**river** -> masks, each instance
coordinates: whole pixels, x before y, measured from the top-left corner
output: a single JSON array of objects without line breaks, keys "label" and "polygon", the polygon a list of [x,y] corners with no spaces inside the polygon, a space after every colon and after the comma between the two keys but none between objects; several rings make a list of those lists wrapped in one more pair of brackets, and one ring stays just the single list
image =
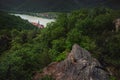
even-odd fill
[{"label": "river", "polygon": [[27,21],[32,22],[38,23],[39,20],[39,23],[45,26],[46,28],[47,23],[54,22],[56,20],[52,19],[48,19],[34,16],[22,14],[11,14],[17,16],[18,16],[25,20],[29,20]]}]

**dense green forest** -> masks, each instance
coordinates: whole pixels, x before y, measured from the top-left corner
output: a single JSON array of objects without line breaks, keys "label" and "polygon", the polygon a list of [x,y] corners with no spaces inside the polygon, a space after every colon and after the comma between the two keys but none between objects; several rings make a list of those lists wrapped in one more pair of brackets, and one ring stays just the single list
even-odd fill
[{"label": "dense green forest", "polygon": [[17,36],[18,35],[13,32],[17,31],[30,30],[34,30],[38,29],[36,28],[31,24],[27,21],[23,20],[19,17],[18,17],[11,15],[8,14],[4,12],[0,12],[0,50],[0,54],[3,54],[1,52],[5,52],[3,51],[6,50],[10,47],[10,45],[12,38],[12,34]]},{"label": "dense green forest", "polygon": [[109,8],[118,9],[120,8],[120,0],[58,0],[60,1],[56,0],[0,0],[0,9],[10,11],[29,12],[47,12],[45,11],[49,12],[58,11],[56,12],[61,11],[59,12],[64,11],[69,11],[78,9],[83,8],[91,8],[100,6],[104,6]]},{"label": "dense green forest", "polygon": [[[0,80],[31,80],[33,76],[34,72],[38,71],[41,72],[43,68],[49,64],[50,63],[56,61],[60,61],[65,59],[66,55],[70,52],[72,45],[76,43],[87,50],[96,58],[97,58],[106,69],[109,68],[113,70],[112,73],[114,74],[111,76],[111,80],[119,80],[120,76],[120,52],[119,54],[120,48],[120,31],[116,32],[115,31],[115,26],[113,22],[113,20],[114,20],[120,17],[120,11],[115,11],[110,9],[104,8],[95,8],[90,10],[88,9],[82,9],[77,11],[73,11],[70,13],[63,13],[58,16],[56,20],[56,22],[49,23],[46,28],[42,29],[37,29],[27,22],[22,20],[18,17],[13,16],[6,13],[1,12],[0,21]],[[45,77],[43,80],[47,80]]]}]

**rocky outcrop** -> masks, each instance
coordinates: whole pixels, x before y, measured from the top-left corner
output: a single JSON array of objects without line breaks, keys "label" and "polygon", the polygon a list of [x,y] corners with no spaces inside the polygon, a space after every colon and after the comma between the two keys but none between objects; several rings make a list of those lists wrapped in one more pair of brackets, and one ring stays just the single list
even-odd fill
[{"label": "rocky outcrop", "polygon": [[34,80],[38,80],[44,76],[47,75],[53,76],[52,77],[56,79],[54,80],[109,80],[108,77],[109,77],[108,74],[101,65],[95,58],[91,57],[91,54],[87,51],[80,47],[79,45],[75,44],[72,48],[71,52],[69,54],[65,60],[60,62],[56,62],[52,63],[45,68],[43,69],[43,73],[36,74],[34,77]]},{"label": "rocky outcrop", "polygon": [[117,19],[112,22],[115,24],[115,29],[117,33],[120,29],[120,18]]}]

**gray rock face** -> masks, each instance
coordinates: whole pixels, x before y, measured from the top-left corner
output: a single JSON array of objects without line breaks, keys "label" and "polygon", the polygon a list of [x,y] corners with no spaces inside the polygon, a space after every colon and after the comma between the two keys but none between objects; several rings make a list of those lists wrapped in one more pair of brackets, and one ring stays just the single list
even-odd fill
[{"label": "gray rock face", "polygon": [[[90,53],[79,46],[80,45],[75,44],[72,49],[71,51],[65,60],[63,61],[50,64],[48,67],[44,68],[43,73],[38,74],[35,76],[39,75],[43,75],[38,77],[40,78],[46,75],[50,75],[54,78],[56,79],[54,80],[109,80],[108,77],[109,77],[107,72],[105,72],[105,71],[98,61],[99,60],[97,60],[94,58],[92,58]],[[33,79],[36,80],[38,79]]]}]

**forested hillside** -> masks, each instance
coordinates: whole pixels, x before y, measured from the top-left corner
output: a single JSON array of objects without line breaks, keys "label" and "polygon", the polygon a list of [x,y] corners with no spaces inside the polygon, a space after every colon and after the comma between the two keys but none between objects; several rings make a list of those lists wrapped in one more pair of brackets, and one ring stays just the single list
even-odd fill
[{"label": "forested hillside", "polygon": [[101,6],[107,7],[115,9],[119,9],[120,7],[120,1],[118,0],[58,0],[60,1],[56,0],[0,0],[0,9],[4,10],[13,11],[20,11],[27,12],[25,11],[34,12],[47,12],[45,11],[49,12],[58,11],[56,12],[63,11],[69,11],[82,8],[89,8]]},{"label": "forested hillside", "polygon": [[[76,43],[80,45],[82,47],[87,50],[96,58],[97,58],[106,69],[107,70],[109,69],[112,74],[111,76],[111,80],[119,80],[120,78],[120,56],[119,52],[120,48],[120,31],[116,32],[115,29],[115,24],[114,26],[113,20],[114,20],[120,17],[120,11],[115,11],[110,9],[104,8],[96,8],[91,10],[87,9],[83,9],[69,13],[65,13],[61,14],[57,17],[56,22],[49,23],[46,28],[40,30],[32,29],[24,29],[22,26],[26,27],[30,25],[23,25],[26,23],[23,21],[21,21],[25,23],[20,23],[20,24],[23,29],[19,30],[20,29],[15,29],[9,30],[9,25],[5,26],[7,28],[3,29],[1,28],[0,30],[5,31],[1,33],[0,34],[0,46],[1,53],[0,58],[0,80],[8,80],[6,79],[13,80],[31,80],[35,72],[42,72],[42,69],[50,63],[55,61],[59,61],[64,60],[66,56],[70,51],[73,44]],[[3,38],[9,38],[7,37],[9,36],[5,37],[6,32],[10,37],[10,41],[7,41],[3,44],[5,44],[9,43],[9,48],[7,45],[5,46],[1,46],[4,41]],[[2,21],[7,18],[5,16],[10,17],[9,15],[3,16],[5,15],[2,15],[3,19],[0,19],[0,21]],[[12,23],[14,21],[16,23],[19,19],[13,18],[15,19],[12,19]],[[5,27],[3,23],[0,23],[0,27]],[[48,80],[49,77],[47,77],[42,80]],[[12,26],[20,27],[21,26],[15,25]],[[6,49],[6,46],[7,46],[8,48]],[[4,47],[5,49],[1,49]],[[8,22],[10,21],[5,21]]]},{"label": "forested hillside", "polygon": [[[12,38],[12,37],[11,33],[15,31],[31,30],[37,29],[34,27],[34,26],[27,21],[23,20],[19,17],[18,17],[11,15],[8,14],[4,12],[0,12],[0,50],[0,54],[3,54],[1,52],[3,52],[3,51],[8,49],[8,47],[9,49],[11,45],[10,45]],[[17,33],[13,33],[13,34],[17,36]]]}]

